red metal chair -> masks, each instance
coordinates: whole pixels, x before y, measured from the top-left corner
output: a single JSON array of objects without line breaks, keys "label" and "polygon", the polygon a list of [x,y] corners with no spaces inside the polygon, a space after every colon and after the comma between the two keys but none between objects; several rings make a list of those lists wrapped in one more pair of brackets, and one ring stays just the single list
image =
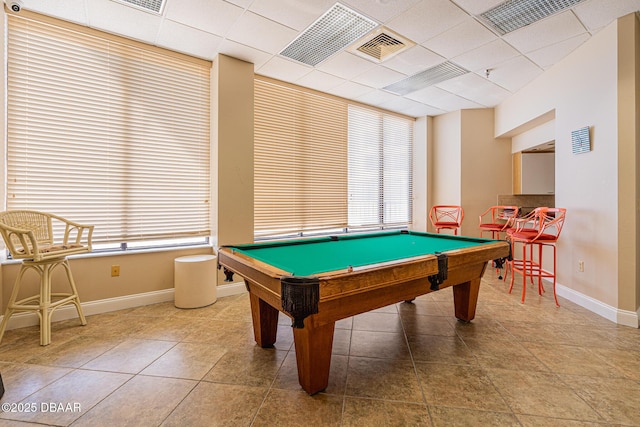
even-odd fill
[{"label": "red metal chair", "polygon": [[453,205],[434,205],[431,209],[429,216],[432,224],[438,234],[441,229],[449,229],[453,230],[455,235],[458,235],[458,230],[461,226],[464,216],[464,211],[461,206]]},{"label": "red metal chair", "polygon": [[500,239],[500,232],[505,232],[512,227],[512,225],[519,212],[519,207],[515,206],[492,206],[479,216],[479,221],[480,237],[482,237],[484,232],[492,232],[492,239]]},{"label": "red metal chair", "polygon": [[[493,239],[500,239],[500,233],[506,233],[512,226],[519,213],[519,207],[513,206],[497,205],[489,208],[479,216],[479,221],[480,237],[483,237],[483,233],[490,232]],[[502,279],[501,269],[507,266],[500,262],[494,262],[495,267],[498,275],[498,279]]]},{"label": "red metal chair", "polygon": [[[513,243],[511,239],[512,234],[517,231],[520,233],[528,233],[534,235],[538,233],[539,227],[537,222],[539,217],[539,213],[541,210],[548,209],[548,207],[538,207],[521,217],[513,219],[509,228],[505,230],[506,236],[506,240],[511,243],[511,251],[513,256],[513,250],[514,250]],[[505,262],[505,268],[504,281],[506,282],[509,273],[512,269],[513,261],[513,257]],[[533,283],[533,279],[531,277],[531,283]]]},{"label": "red metal chair", "polygon": [[[509,262],[512,273],[509,290],[510,294],[514,286],[515,273],[522,274],[523,280],[522,304],[525,302],[527,278],[538,278],[538,291],[541,296],[544,291],[542,278],[551,278],[553,282],[554,299],[557,306],[559,305],[556,293],[556,278],[557,262],[556,245],[565,221],[566,213],[566,208],[537,208],[532,214],[528,221],[517,220],[515,229],[507,234],[512,246],[512,254],[515,258],[518,245],[522,248],[522,257]],[[544,270],[543,265],[543,247],[551,247],[553,251],[553,270]],[[537,260],[534,256],[534,245],[538,247]]]}]

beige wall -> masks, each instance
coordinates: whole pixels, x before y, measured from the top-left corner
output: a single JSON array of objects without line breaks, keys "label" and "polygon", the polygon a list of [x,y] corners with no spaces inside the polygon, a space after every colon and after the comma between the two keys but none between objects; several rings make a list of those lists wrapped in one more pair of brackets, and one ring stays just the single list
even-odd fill
[{"label": "beige wall", "polygon": [[413,221],[411,229],[417,231],[427,231],[428,213],[429,206],[428,199],[428,179],[427,174],[428,170],[427,166],[428,158],[428,145],[429,133],[431,129],[431,119],[427,117],[417,118],[414,127],[413,166],[413,210],[412,215]]},{"label": "beige wall", "polygon": [[[75,257],[69,261],[82,303],[85,304],[89,302],[165,290],[173,288],[174,259],[178,257],[199,254],[212,254],[212,249],[207,247],[187,249],[153,252],[130,253],[115,255]],[[2,282],[8,286],[2,286],[3,310],[4,310],[20,267],[19,261],[2,265]],[[32,270],[25,274],[20,296],[24,297],[38,293],[39,277]],[[68,292],[68,286],[62,268],[54,270],[53,281],[53,291]],[[111,265],[120,265],[120,277],[111,277]]]},{"label": "beige wall", "polygon": [[[254,238],[254,208],[254,166],[253,155],[254,133],[254,64],[219,54],[213,64],[211,75],[211,127],[212,149],[211,167],[212,183],[212,236],[214,248],[227,244],[252,243]],[[224,283],[225,277],[222,269],[218,273],[218,284]]]},{"label": "beige wall", "polygon": [[432,205],[461,205],[461,177],[462,173],[461,166],[461,112],[457,111],[434,117],[433,122],[433,137],[432,156],[428,165],[432,171],[432,181],[430,187],[430,196]]},{"label": "beige wall", "polygon": [[520,152],[527,149],[535,146],[555,141],[555,122],[553,118],[550,118],[550,120],[532,128],[514,135],[511,140],[511,149],[512,153]]},{"label": "beige wall", "polygon": [[[635,225],[637,214],[623,199],[634,199],[631,204],[635,206],[637,193],[632,189],[627,190],[627,182],[636,180],[637,156],[631,147],[637,145],[637,130],[632,129],[629,136],[619,134],[618,114],[624,115],[629,105],[619,105],[619,77],[619,58],[623,63],[627,60],[618,56],[619,25],[627,29],[636,25],[633,15],[613,23],[602,30],[562,61],[496,108],[496,135],[513,134],[513,130],[555,109],[556,173],[556,206],[567,208],[567,220],[558,245],[558,284],[565,288],[564,294],[570,298],[581,298],[595,310],[608,306],[631,312],[636,312],[636,232]],[[571,131],[585,126],[591,126],[593,152],[574,156],[571,151]],[[623,78],[633,86],[638,76],[626,74]],[[578,260],[584,261],[585,272],[578,272]],[[624,223],[631,228],[622,229],[620,220],[629,216],[629,220]],[[636,116],[629,121],[637,123],[637,112],[631,112]],[[633,43],[634,37],[624,42]],[[619,164],[626,159],[626,165]]]},{"label": "beige wall", "polygon": [[489,207],[497,204],[498,195],[509,193],[512,187],[511,149],[509,141],[495,138],[493,125],[494,121],[494,109],[488,109],[462,110],[461,123],[462,157],[461,168],[462,177],[461,198],[462,205],[465,211],[465,218],[463,226],[464,235],[476,236],[480,235],[478,228],[479,216]]},{"label": "beige wall", "polygon": [[625,310],[636,311],[640,304],[640,290],[638,248],[639,242],[638,227],[640,206],[639,201],[638,175],[640,131],[640,107],[638,103],[640,98],[640,27],[636,13],[620,18],[618,28],[618,161],[618,215],[619,223],[618,232],[619,248],[618,267],[619,273],[618,307]]},{"label": "beige wall", "polygon": [[497,204],[497,195],[511,193],[511,147],[508,140],[495,139],[494,134],[494,109],[463,110],[435,117],[433,121],[433,155],[429,165],[433,172],[433,176],[430,184],[431,204],[451,204],[463,206],[465,213],[461,233],[470,236],[479,236],[479,215],[489,207]]}]

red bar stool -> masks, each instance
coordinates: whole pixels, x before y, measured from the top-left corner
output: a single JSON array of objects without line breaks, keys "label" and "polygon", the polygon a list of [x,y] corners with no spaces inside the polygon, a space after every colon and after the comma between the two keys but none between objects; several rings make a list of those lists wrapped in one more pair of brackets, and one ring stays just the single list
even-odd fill
[{"label": "red bar stool", "polygon": [[[480,237],[483,237],[483,233],[490,232],[493,239],[500,239],[500,233],[505,233],[511,228],[514,221],[517,217],[519,212],[519,207],[515,206],[496,205],[489,208],[479,216],[479,223]],[[500,270],[504,267],[501,262],[499,263],[494,262],[497,274],[499,279],[503,279]]]},{"label": "red bar stool", "polygon": [[457,235],[464,217],[464,211],[461,206],[453,205],[434,205],[431,210],[429,215],[431,222],[437,233],[440,233],[440,229],[449,229],[453,230],[455,235]]},{"label": "red bar stool", "polygon": [[522,217],[512,219],[511,223],[509,228],[505,230],[506,240],[511,243],[511,251],[512,255],[511,259],[508,259],[505,265],[505,270],[504,281],[507,280],[508,273],[512,270],[513,260],[513,249],[514,251],[513,243],[511,239],[511,235],[516,232],[522,233],[526,233],[534,235],[538,233],[539,229],[537,222],[540,210],[549,209],[546,207],[538,207],[528,213]]},{"label": "red bar stool", "polygon": [[513,221],[518,215],[519,211],[519,207],[515,206],[492,206],[479,216],[479,221],[480,237],[482,237],[484,232],[492,232],[492,239],[500,239],[500,233],[505,232],[512,227]]},{"label": "red bar stool", "polygon": [[[553,278],[553,289],[555,304],[559,306],[556,291],[556,278],[557,262],[556,245],[565,221],[566,213],[566,208],[537,208],[527,222],[517,220],[518,225],[512,232],[508,233],[512,246],[512,254],[515,258],[517,246],[522,248],[522,257],[509,262],[512,273],[509,290],[510,294],[514,286],[515,273],[522,274],[523,280],[522,304],[525,302],[527,279],[532,280],[538,278],[538,291],[541,296],[544,291],[542,278]],[[543,247],[551,247],[553,251],[553,271],[543,269]],[[538,248],[536,261],[534,255],[534,246]]]}]

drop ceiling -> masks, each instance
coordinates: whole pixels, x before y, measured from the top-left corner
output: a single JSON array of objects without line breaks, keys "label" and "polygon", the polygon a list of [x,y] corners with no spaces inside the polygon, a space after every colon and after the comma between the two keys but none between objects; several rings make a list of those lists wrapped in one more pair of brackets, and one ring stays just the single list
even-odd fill
[{"label": "drop ceiling", "polygon": [[[369,60],[346,47],[314,66],[303,64],[279,54],[296,38],[335,5],[334,0],[166,0],[159,13],[152,13],[118,0],[22,0],[24,9],[33,11],[209,60],[221,53],[253,63],[256,73],[412,116],[438,115],[459,109],[494,107],[544,72],[617,18],[640,10],[640,0],[585,0],[539,21],[503,35],[492,29],[480,15],[500,4],[505,0],[340,0],[341,4],[414,43],[411,47],[383,61]],[[468,72],[423,88],[402,94],[388,90],[403,80],[449,62]]]}]

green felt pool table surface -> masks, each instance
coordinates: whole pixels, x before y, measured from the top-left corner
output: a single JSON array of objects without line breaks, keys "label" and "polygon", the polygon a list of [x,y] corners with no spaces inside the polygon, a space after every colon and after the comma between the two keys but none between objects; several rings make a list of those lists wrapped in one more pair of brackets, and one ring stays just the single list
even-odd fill
[{"label": "green felt pool table surface", "polygon": [[231,246],[235,251],[275,267],[294,276],[308,276],[331,271],[382,263],[477,246],[493,242],[492,240],[418,232],[391,231],[384,232],[316,238]]}]

